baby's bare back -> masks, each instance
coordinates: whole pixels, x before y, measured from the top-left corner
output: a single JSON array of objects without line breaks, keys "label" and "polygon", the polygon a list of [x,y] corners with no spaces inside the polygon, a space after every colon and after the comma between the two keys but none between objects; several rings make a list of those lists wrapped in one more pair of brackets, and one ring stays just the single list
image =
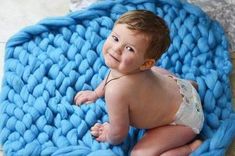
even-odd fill
[{"label": "baby's bare back", "polygon": [[135,127],[148,129],[172,123],[174,120],[175,115],[182,101],[182,97],[180,93],[179,94],[179,89],[175,80],[168,76],[157,73],[158,72],[154,70],[150,70],[152,71],[148,73],[138,75],[131,80],[132,82],[130,85],[126,84],[131,91],[129,95],[129,114],[130,124]]}]

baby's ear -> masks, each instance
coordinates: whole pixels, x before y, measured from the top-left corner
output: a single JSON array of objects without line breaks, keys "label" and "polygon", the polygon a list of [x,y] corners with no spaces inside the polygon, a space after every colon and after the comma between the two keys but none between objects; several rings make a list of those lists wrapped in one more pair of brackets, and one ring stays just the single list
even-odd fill
[{"label": "baby's ear", "polygon": [[140,70],[145,70],[150,69],[153,65],[154,67],[155,61],[154,59],[146,59],[143,65],[141,67],[140,65]]}]

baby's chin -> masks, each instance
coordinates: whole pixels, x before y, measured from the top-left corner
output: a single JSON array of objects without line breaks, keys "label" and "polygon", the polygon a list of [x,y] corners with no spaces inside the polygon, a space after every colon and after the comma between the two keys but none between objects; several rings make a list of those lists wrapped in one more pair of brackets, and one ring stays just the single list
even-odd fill
[{"label": "baby's chin", "polygon": [[113,60],[105,59],[105,63],[107,67],[108,66],[110,68],[117,68],[118,66],[118,62],[114,62]]},{"label": "baby's chin", "polygon": [[118,72],[123,74],[126,75],[131,74],[129,73],[134,73],[137,71],[135,70],[131,71],[130,69],[125,69],[121,67],[120,66],[118,63],[119,62],[114,62],[107,60],[105,60],[105,65],[109,68],[113,70],[118,71]]}]

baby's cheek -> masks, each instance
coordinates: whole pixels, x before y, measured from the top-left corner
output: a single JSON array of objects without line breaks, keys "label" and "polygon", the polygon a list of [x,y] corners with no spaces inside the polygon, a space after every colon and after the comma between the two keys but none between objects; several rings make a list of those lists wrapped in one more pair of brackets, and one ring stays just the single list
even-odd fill
[{"label": "baby's cheek", "polygon": [[127,59],[126,61],[125,59],[125,66],[129,68],[131,70],[132,70],[139,67],[139,63],[135,60],[131,59]]},{"label": "baby's cheek", "polygon": [[103,53],[107,52],[108,49],[111,48],[111,45],[108,39],[104,42],[103,48],[102,49]]},{"label": "baby's cheek", "polygon": [[102,50],[102,52],[104,55],[107,50],[107,46],[108,45],[104,44]]},{"label": "baby's cheek", "polygon": [[125,59],[124,62],[125,65],[129,66],[133,64],[133,60],[129,59]]}]

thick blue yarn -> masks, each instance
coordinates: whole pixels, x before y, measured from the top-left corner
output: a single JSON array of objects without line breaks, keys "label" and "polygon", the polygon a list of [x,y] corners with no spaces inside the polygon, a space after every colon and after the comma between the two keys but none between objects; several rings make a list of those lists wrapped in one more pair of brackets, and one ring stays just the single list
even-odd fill
[{"label": "thick blue yarn", "polygon": [[154,12],[165,19],[171,31],[171,45],[166,54],[163,55],[157,65],[170,70],[183,78],[195,80],[199,85],[199,92],[202,99],[206,119],[201,134],[206,141],[191,155],[196,156],[223,156],[235,135],[235,115],[231,102],[232,97],[229,77],[232,67],[228,50],[228,43],[223,30],[219,24],[211,19],[199,8],[187,3],[176,0],[117,0],[115,1],[103,1],[92,6],[85,10],[68,14],[68,16],[45,19],[33,26],[27,27],[9,39],[6,47],[4,76],[1,94],[0,127],[0,141],[6,155],[11,156],[61,155],[66,156],[78,155],[99,156],[122,156],[127,155],[136,142],[143,136],[144,131],[133,128],[130,129],[128,136],[122,145],[114,146],[107,143],[98,143],[91,135],[89,129],[94,123],[108,121],[104,99],[98,99],[94,104],[78,107],[73,104],[73,97],[77,91],[87,89],[94,89],[106,75],[107,69],[101,55],[102,46],[112,27],[114,22],[120,15],[129,10],[140,9],[146,9]]}]

